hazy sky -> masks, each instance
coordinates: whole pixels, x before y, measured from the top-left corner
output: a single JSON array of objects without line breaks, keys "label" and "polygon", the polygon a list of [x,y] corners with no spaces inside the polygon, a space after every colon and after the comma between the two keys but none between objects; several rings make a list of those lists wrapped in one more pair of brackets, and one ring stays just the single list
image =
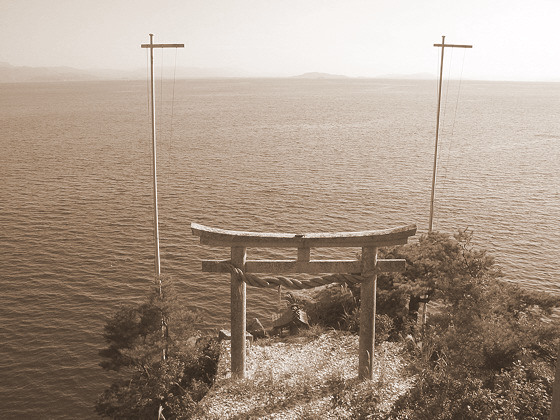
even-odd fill
[{"label": "hazy sky", "polygon": [[[146,68],[146,50],[139,45],[149,41],[148,33],[155,33],[155,42],[185,44],[185,48],[177,52],[177,65],[207,68],[235,68],[266,76],[286,76],[315,71],[356,76],[375,76],[394,73],[409,74],[425,72],[436,74],[438,70],[438,49],[432,45],[441,41],[441,35],[446,35],[446,42],[473,45],[473,50],[453,50],[453,61],[460,71],[465,53],[463,78],[510,80],[560,80],[560,0],[237,0],[0,0],[0,22],[1,34],[0,61],[19,66],[68,66],[85,69],[98,68],[133,69]],[[174,61],[176,53],[168,50],[162,59]]]}]

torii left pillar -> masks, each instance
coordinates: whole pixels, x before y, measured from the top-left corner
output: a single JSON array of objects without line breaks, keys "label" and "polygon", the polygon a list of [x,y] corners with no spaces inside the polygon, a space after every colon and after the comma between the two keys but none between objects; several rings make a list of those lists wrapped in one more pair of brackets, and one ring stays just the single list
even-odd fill
[{"label": "torii left pillar", "polygon": [[[233,274],[231,274],[231,344],[232,376],[241,378],[245,377],[246,345],[246,283]],[[239,246],[231,247],[231,262],[234,266],[243,270],[245,266],[246,258],[246,248]]]}]

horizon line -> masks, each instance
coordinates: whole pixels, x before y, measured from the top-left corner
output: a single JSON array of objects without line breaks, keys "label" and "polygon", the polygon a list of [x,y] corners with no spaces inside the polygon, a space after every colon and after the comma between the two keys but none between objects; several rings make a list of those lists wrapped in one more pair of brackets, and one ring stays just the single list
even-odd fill
[{"label": "horizon line", "polygon": [[[201,75],[176,75],[174,79],[183,80],[218,79],[285,79],[300,78],[329,80],[342,79],[375,79],[398,80],[438,80],[437,75],[426,72],[402,73],[390,73],[375,75],[351,75],[318,71],[306,71],[302,73],[287,75],[282,75],[270,73],[252,73],[248,70],[228,67],[214,67],[178,66],[177,69],[189,71],[200,71]],[[55,71],[59,69],[72,70],[78,73],[82,73],[82,78],[65,80],[61,78],[56,80],[55,75],[50,81],[49,74],[44,75],[46,80],[0,81],[0,83],[18,83],[76,81],[108,81],[145,80],[145,78],[135,74],[145,70],[141,68],[120,69],[112,68],[81,68],[64,65],[56,66],[37,66],[15,65],[8,62],[0,62],[0,71],[3,67],[15,69],[22,68],[33,70]],[[474,82],[515,82],[538,83],[560,83],[560,78],[537,79],[529,78],[461,77],[462,78],[452,77],[444,80],[456,81],[460,80]],[[114,75],[104,75],[101,73],[121,73],[121,76]],[[163,76],[165,80],[174,78],[170,76]],[[163,69],[173,67],[163,65]],[[155,67],[161,69],[161,65]],[[37,74],[35,78],[41,78]]]}]

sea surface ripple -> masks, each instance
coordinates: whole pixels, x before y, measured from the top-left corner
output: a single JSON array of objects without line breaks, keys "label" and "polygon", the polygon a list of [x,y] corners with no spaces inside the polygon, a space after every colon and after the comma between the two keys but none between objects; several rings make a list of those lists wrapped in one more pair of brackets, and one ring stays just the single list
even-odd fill
[{"label": "sea surface ripple", "polygon": [[[229,318],[229,276],[201,273],[200,259],[227,258],[230,250],[201,246],[190,230],[190,222],[228,229],[286,232],[355,231],[417,223],[420,234],[427,231],[435,129],[435,82],[425,81],[365,80],[215,79],[158,83],[158,181],[162,271],[174,278],[186,306],[198,310],[203,318],[202,329],[225,328]],[[139,301],[146,294],[153,277],[153,238],[150,129],[145,82],[119,82],[0,84],[0,176],[0,279],[4,293],[0,294],[0,412],[3,418],[95,418],[93,407],[97,395],[108,386],[112,378],[99,367],[98,350],[104,346],[102,332],[105,321],[122,304]],[[557,255],[560,243],[560,83],[501,83],[464,81],[447,88],[442,117],[434,229],[449,232],[468,227],[474,231],[475,245],[489,249],[508,279],[535,290],[559,294]],[[248,318],[257,316],[266,324],[279,305],[276,291],[248,290]],[[296,250],[249,250],[249,257],[295,257]],[[314,250],[312,256],[353,257],[354,249],[342,251]]]}]

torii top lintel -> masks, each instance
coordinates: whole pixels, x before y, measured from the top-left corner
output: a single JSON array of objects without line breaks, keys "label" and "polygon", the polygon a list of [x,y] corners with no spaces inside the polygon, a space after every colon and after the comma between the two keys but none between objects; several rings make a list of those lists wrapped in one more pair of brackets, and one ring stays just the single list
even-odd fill
[{"label": "torii top lintel", "polygon": [[296,234],[292,233],[264,233],[236,231],[212,228],[195,223],[191,223],[192,234],[200,237],[200,243],[206,245],[248,247],[293,247],[300,248],[323,247],[379,247],[406,244],[409,237],[415,235],[417,228],[414,224],[388,229],[353,232]]}]

